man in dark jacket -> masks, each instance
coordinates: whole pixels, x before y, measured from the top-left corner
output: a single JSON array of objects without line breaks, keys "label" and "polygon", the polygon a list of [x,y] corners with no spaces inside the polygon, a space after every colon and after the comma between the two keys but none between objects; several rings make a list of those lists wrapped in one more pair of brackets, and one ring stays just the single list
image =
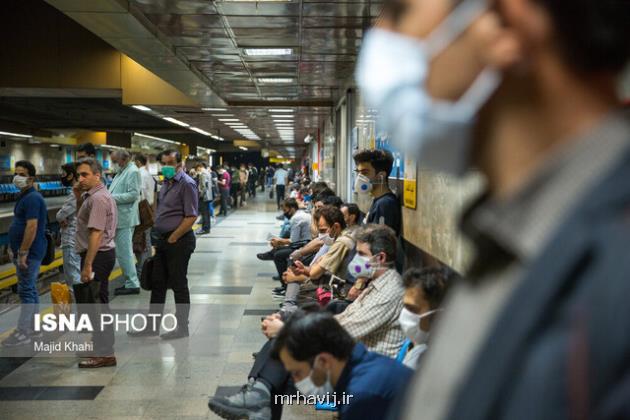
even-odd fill
[{"label": "man in dark jacket", "polygon": [[[419,166],[427,157],[444,158],[436,169],[477,167],[486,178],[487,190],[464,215],[462,227],[475,246],[476,256],[465,280],[451,291],[445,312],[431,338],[431,346],[409,394],[403,419],[567,419],[630,418],[630,304],[630,261],[627,256],[630,237],[630,130],[627,115],[619,111],[618,78],[630,57],[630,2],[614,1],[501,0],[493,2],[463,0],[455,9],[449,0],[401,2],[407,7],[386,8],[380,36],[389,39],[390,50],[414,37],[424,41],[433,58],[427,66],[426,83],[409,83],[386,100],[395,101],[401,109],[382,108],[405,118],[409,115],[401,95],[439,99],[441,109],[426,101],[417,127],[431,127],[430,132],[418,130]],[[399,119],[397,128],[414,126]]]}]

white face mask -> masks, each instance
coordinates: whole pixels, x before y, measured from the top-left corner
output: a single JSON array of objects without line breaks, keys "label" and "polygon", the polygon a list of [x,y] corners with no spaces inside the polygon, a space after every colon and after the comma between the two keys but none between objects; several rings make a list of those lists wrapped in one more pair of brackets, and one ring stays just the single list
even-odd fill
[{"label": "white face mask", "polygon": [[324,245],[331,246],[335,241],[336,240],[332,237],[331,237],[329,233],[324,233],[326,234],[320,234],[320,239],[322,239],[324,243]]},{"label": "white face mask", "polygon": [[362,174],[358,174],[355,180],[354,187],[354,189],[357,193],[362,194],[368,194],[372,191],[373,187],[372,183],[368,177]]},{"label": "white face mask", "polygon": [[357,254],[356,254],[350,262],[348,266],[348,270],[351,275],[356,278],[366,278],[370,279],[374,277],[376,271],[379,266],[371,262],[371,258]]},{"label": "white face mask", "polygon": [[295,387],[299,390],[298,391],[305,395],[310,395],[324,397],[332,393],[334,389],[330,381],[330,371],[327,371],[327,377],[325,383],[321,386],[316,386],[312,380],[311,376],[313,370],[312,368],[310,374],[300,381],[295,383]]},{"label": "white face mask", "polygon": [[399,316],[399,323],[403,332],[413,343],[417,345],[426,343],[429,336],[429,332],[423,331],[420,327],[420,322],[423,318],[431,315],[441,310],[438,309],[426,312],[422,314],[416,314],[405,308],[403,308]]},{"label": "white face mask", "polygon": [[19,189],[23,189],[27,187],[28,185],[28,181],[29,177],[18,175],[14,175],[13,182],[14,185]]},{"label": "white face mask", "polygon": [[434,99],[428,94],[426,86],[429,64],[433,56],[442,51],[467,28],[478,17],[487,10],[486,2],[481,0],[464,0],[427,39],[423,41],[378,28],[371,29],[364,38],[357,66],[356,79],[367,105],[379,109],[384,128],[392,138],[394,145],[406,153],[413,154],[420,166],[461,176],[469,169],[471,135],[477,113],[497,88],[500,81],[499,73],[490,69],[484,70],[460,99],[455,102]]}]

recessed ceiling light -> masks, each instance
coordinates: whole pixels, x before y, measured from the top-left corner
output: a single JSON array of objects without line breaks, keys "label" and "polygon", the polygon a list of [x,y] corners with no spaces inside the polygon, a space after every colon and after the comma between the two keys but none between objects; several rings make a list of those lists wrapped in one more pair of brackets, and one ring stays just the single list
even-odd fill
[{"label": "recessed ceiling light", "polygon": [[132,105],[132,107],[138,110],[144,111],[146,112],[150,112],[151,110],[150,108],[143,105]]},{"label": "recessed ceiling light", "polygon": [[32,135],[28,135],[10,132],[8,132],[0,131],[0,135],[16,137],[23,138],[32,138]]},{"label": "recessed ceiling light", "polygon": [[183,127],[189,127],[189,124],[183,122],[171,117],[163,117],[164,120],[168,121]]},{"label": "recessed ceiling light", "polygon": [[191,130],[207,136],[211,136],[212,135],[208,132],[203,130],[196,127],[190,127]]},{"label": "recessed ceiling light", "polygon": [[292,83],[294,79],[292,78],[272,77],[259,77],[258,80],[259,83],[276,84],[285,84]]},{"label": "recessed ceiling light", "polygon": [[202,108],[203,111],[227,111],[227,109],[225,108]]},{"label": "recessed ceiling light", "polygon": [[225,122],[237,122],[241,121],[237,118],[220,118],[222,119],[218,119],[218,121]]},{"label": "recessed ceiling light", "polygon": [[293,52],[292,48],[245,48],[244,51],[245,55],[250,56],[282,56],[291,55]]},{"label": "recessed ceiling light", "polygon": [[248,148],[243,146],[239,146],[239,149],[246,151],[248,150]]},{"label": "recessed ceiling light", "polygon": [[292,113],[295,111],[292,109],[269,109],[269,112],[273,113],[274,112],[288,113]]}]

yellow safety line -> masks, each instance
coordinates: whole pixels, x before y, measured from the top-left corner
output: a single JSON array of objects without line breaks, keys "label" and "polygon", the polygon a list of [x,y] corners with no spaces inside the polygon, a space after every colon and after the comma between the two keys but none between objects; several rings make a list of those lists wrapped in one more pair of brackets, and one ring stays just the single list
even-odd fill
[{"label": "yellow safety line", "polygon": [[[7,285],[9,286],[4,286],[4,280],[5,282],[7,277],[16,275],[16,269],[14,265],[13,267],[0,273],[0,279],[3,279],[3,282],[0,282],[0,289],[4,287],[8,287],[12,285],[12,284]],[[54,268],[58,266],[57,264],[55,267],[50,267],[57,261],[52,261],[54,262],[49,265],[40,267],[40,273],[45,271],[46,268]],[[55,256],[56,260],[62,257],[62,251],[58,250],[60,251],[56,251]]]},{"label": "yellow safety line", "polygon": [[[122,275],[122,269],[120,268],[116,268],[118,269],[113,270],[108,279],[110,282]],[[0,334],[0,340],[1,340],[9,336],[15,329],[16,328],[12,328]],[[52,313],[54,306],[50,306],[39,312],[40,316],[45,314]]]}]

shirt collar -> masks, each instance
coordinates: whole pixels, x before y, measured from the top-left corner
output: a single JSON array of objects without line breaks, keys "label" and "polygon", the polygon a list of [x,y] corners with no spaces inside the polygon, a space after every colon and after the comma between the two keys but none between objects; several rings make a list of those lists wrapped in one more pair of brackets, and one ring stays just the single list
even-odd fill
[{"label": "shirt collar", "polygon": [[390,268],[377,278],[373,279],[369,282],[369,285],[373,286],[374,289],[381,290],[389,281],[393,280],[390,278],[397,274],[397,273],[395,269]]},{"label": "shirt collar", "polygon": [[99,182],[99,183],[88,191],[84,193],[84,196],[90,196],[94,194],[105,187],[103,183],[101,182]]},{"label": "shirt collar", "polygon": [[367,350],[363,344],[357,341],[352,351],[351,355],[349,359],[344,367],[335,387],[335,392],[340,393],[347,389],[348,384],[350,380],[350,375],[353,368],[361,362],[367,353]]},{"label": "shirt collar", "polygon": [[32,186],[27,189],[23,191],[20,192],[20,197],[23,197],[32,192],[36,190],[35,189],[34,186]]},{"label": "shirt collar", "polygon": [[502,256],[505,262],[517,260],[524,264],[532,260],[551,237],[567,214],[579,201],[616,163],[629,148],[627,140],[630,136],[630,128],[624,116],[614,113],[607,117],[591,131],[556,151],[520,190],[507,199],[499,201],[492,199],[486,191],[474,202],[464,214],[461,221],[461,229],[474,243],[477,253],[473,267],[483,265],[496,256]]}]

